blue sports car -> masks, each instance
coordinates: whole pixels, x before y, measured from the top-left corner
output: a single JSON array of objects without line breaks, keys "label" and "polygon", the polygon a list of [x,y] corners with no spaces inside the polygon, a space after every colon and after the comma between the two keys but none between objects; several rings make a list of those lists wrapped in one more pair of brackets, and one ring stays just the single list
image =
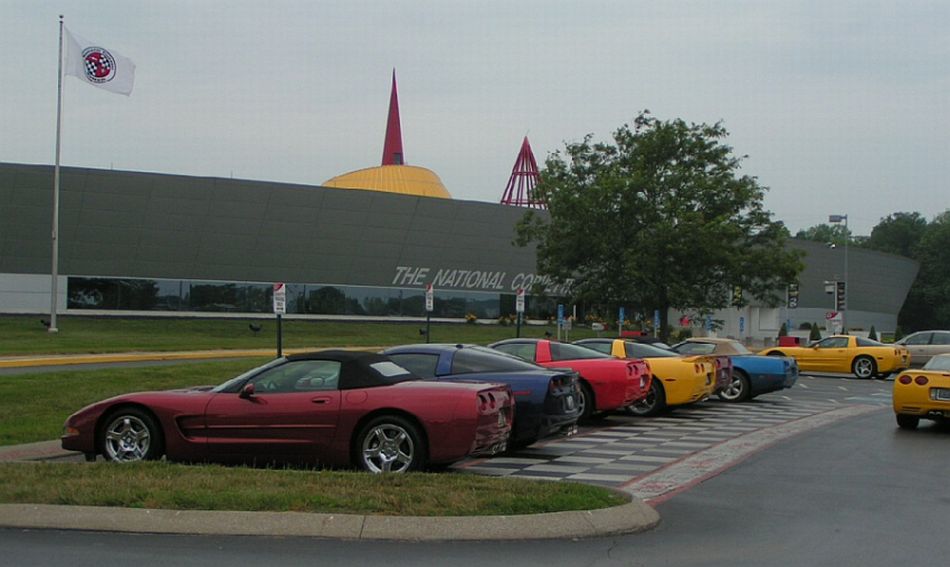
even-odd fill
[{"label": "blue sports car", "polygon": [[479,381],[506,384],[512,388],[516,403],[510,446],[525,447],[545,437],[576,433],[576,423],[580,415],[578,400],[579,393],[576,373],[569,369],[547,369],[487,348],[473,345],[418,344],[390,348],[381,352],[401,366],[424,378],[451,381]]},{"label": "blue sports car", "polygon": [[799,373],[798,365],[794,359],[787,357],[763,356],[752,353],[740,342],[730,339],[704,337],[688,339],[671,347],[674,351],[684,355],[729,355],[733,363],[733,382],[718,394],[721,400],[732,402],[742,402],[761,394],[792,387],[797,380]]}]

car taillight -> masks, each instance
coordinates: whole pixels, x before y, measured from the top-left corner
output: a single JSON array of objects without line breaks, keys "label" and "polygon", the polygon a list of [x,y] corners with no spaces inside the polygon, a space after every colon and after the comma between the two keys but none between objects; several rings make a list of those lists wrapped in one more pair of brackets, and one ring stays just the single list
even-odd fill
[{"label": "car taillight", "polygon": [[496,405],[496,401],[494,395],[490,393],[479,393],[478,396],[479,401],[479,405],[478,405],[480,413],[484,414],[494,409]]},{"label": "car taillight", "polygon": [[922,386],[926,385],[929,381],[927,377],[923,376],[917,376],[914,380],[914,382],[918,385]]},{"label": "car taillight", "polygon": [[912,378],[907,375],[903,375],[898,378],[899,383],[907,385],[911,383],[912,382]]}]

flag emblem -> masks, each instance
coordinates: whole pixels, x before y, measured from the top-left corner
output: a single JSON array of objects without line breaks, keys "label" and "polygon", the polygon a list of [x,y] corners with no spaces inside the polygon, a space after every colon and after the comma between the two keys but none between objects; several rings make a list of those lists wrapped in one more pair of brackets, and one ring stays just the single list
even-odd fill
[{"label": "flag emblem", "polygon": [[114,57],[105,49],[98,47],[88,47],[82,51],[82,55],[86,79],[95,83],[105,83],[112,80],[115,75],[116,65]]}]

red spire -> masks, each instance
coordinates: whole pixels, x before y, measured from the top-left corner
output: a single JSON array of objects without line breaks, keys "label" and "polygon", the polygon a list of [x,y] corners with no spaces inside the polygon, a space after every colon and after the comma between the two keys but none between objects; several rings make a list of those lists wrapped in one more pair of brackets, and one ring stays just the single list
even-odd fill
[{"label": "red spire", "polygon": [[525,137],[511,174],[509,181],[502,198],[501,203],[507,205],[544,209],[547,205],[534,193],[539,177],[539,173],[536,161],[527,137]]},{"label": "red spire", "polygon": [[399,112],[395,71],[393,69],[391,94],[389,108],[382,160],[382,165],[403,165],[404,163]]}]

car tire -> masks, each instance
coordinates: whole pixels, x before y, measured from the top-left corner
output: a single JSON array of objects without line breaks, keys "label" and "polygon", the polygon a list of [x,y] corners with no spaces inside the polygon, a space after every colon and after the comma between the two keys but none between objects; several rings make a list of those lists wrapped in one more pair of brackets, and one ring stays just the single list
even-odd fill
[{"label": "car tire", "polygon": [[658,415],[666,408],[665,392],[660,379],[653,375],[649,392],[643,400],[625,407],[626,412],[632,415],[644,417],[650,417]]},{"label": "car tire", "polygon": [[420,470],[425,468],[427,449],[417,426],[406,418],[394,415],[383,415],[372,419],[362,428],[355,439],[354,450],[358,467],[370,473],[400,473]]},{"label": "car tire", "polygon": [[154,416],[146,410],[136,407],[120,408],[120,409],[109,414],[103,422],[102,430],[99,436],[99,450],[106,460],[121,463],[155,460],[161,457],[163,453],[163,431]]},{"label": "car tire", "polygon": [[587,383],[582,381],[579,385],[580,394],[579,399],[580,410],[578,420],[581,421],[588,421],[592,419],[596,411],[596,402],[593,391]]},{"label": "car tire", "polygon": [[901,429],[910,430],[914,430],[918,427],[920,419],[918,416],[909,415],[903,414],[896,414],[896,420],[898,425]]},{"label": "car tire", "polygon": [[876,363],[873,358],[865,355],[857,356],[852,363],[852,372],[857,378],[864,379],[872,379],[877,373],[877,368]]},{"label": "car tire", "polygon": [[721,400],[732,403],[738,403],[746,401],[751,398],[751,391],[750,380],[744,371],[734,368],[733,373],[732,382],[728,385],[726,389],[718,393],[718,396]]}]

